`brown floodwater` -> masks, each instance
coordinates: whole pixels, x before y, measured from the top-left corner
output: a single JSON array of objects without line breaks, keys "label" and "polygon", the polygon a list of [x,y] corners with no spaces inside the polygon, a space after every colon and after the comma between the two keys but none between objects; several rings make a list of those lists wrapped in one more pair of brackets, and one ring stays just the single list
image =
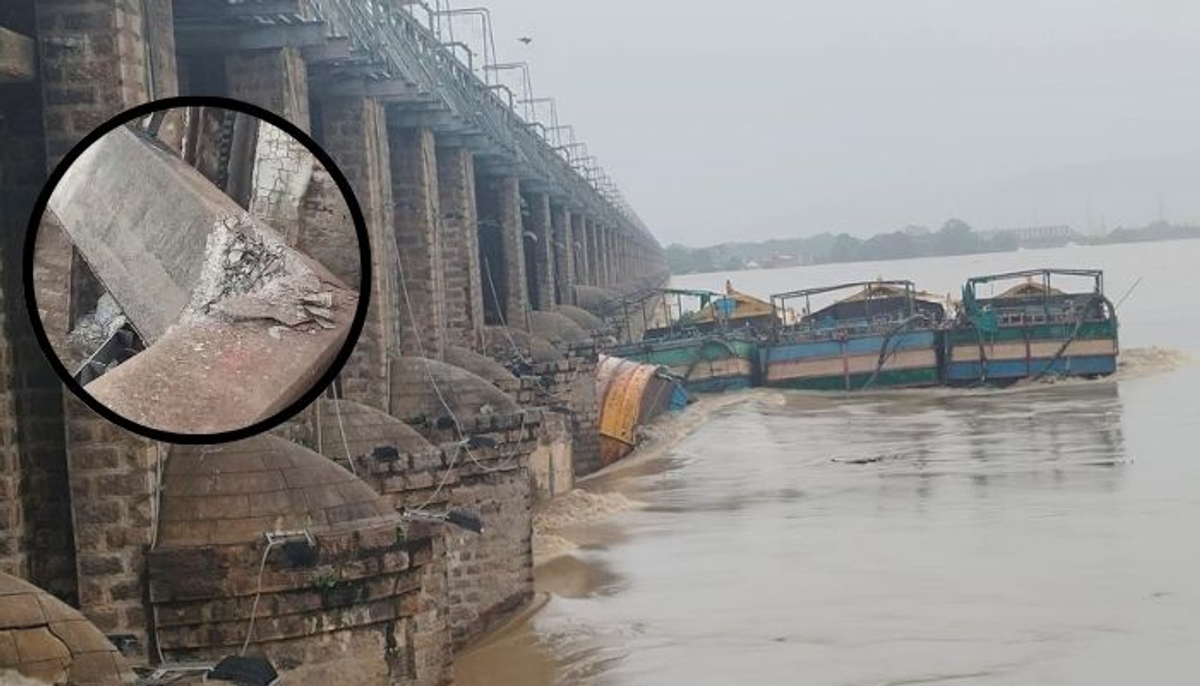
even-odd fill
[{"label": "brown floodwater", "polygon": [[[860,278],[913,278],[928,291],[951,292],[970,274],[1039,266],[1104,267],[1110,296],[1116,301],[1140,276],[1144,280],[1121,308],[1123,368],[1114,379],[997,390],[931,390],[845,395],[758,390],[704,401],[655,429],[656,441],[616,469],[588,480],[538,518],[541,564],[534,575],[543,602],[457,661],[456,684],[607,684],[1018,685],[1193,683],[1200,675],[1200,458],[1200,417],[1194,402],[1200,378],[1200,319],[1188,279],[1200,255],[1200,241],[1020,252],[995,256],[817,267],[731,275],[736,287],[759,294]],[[677,286],[720,287],[727,274],[678,278]]]}]

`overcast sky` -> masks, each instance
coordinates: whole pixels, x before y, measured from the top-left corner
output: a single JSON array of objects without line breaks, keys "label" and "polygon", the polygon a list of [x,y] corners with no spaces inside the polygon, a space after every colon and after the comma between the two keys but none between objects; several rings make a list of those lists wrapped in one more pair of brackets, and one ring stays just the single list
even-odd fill
[{"label": "overcast sky", "polygon": [[572,124],[660,240],[701,246],[727,240],[799,236],[830,230],[866,235],[914,224],[936,226],[957,215],[978,228],[1064,223],[1083,229],[1139,224],[1158,218],[1160,205],[1169,220],[1200,220],[1200,3],[1195,0],[772,0],[723,4],[668,0],[485,0],[493,15],[500,59],[531,62],[534,96],[555,96],[562,121]]}]

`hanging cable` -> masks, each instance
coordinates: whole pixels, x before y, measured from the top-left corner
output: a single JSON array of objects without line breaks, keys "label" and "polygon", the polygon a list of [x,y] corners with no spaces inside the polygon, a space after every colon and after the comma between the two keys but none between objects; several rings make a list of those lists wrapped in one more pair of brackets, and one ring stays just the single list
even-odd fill
[{"label": "hanging cable", "polygon": [[333,398],[334,402],[335,414],[336,414],[341,438],[347,461],[353,474],[357,477],[357,472],[354,460],[349,447],[347,436],[345,429],[340,405],[342,397]]},{"label": "hanging cable", "polygon": [[1032,377],[1031,381],[1038,381],[1048,374],[1056,363],[1062,358],[1071,344],[1076,339],[1086,320],[1088,310],[1095,304],[1099,303],[1106,304],[1111,313],[1116,309],[1103,295],[1095,295],[1087,301],[1081,311],[1071,333],[1038,374]]},{"label": "hanging cable", "polygon": [[[486,472],[500,471],[498,467],[490,469],[484,467],[474,456],[466,445],[467,439],[459,419],[446,399],[429,366],[430,360],[426,356],[421,336],[414,336],[419,356],[422,361],[422,366],[433,390],[441,405],[451,419],[463,450],[465,450],[472,461]],[[414,331],[419,329],[410,295],[408,290],[402,262],[397,260],[399,282],[408,318]],[[444,478],[448,478],[449,467]],[[524,422],[524,412],[521,418]]]},{"label": "hanging cable", "polygon": [[502,307],[500,303],[490,267],[490,261],[486,256],[484,259],[484,266],[487,276],[495,310],[500,321],[501,327],[513,350],[514,356],[524,364],[529,365],[532,361],[526,358],[513,338],[506,322]]}]

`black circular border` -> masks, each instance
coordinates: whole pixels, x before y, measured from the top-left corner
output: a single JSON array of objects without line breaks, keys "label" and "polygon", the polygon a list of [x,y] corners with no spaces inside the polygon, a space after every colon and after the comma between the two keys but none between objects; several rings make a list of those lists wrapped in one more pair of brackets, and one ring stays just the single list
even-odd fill
[{"label": "black circular border", "polygon": [[[265,109],[239,100],[214,96],[181,96],[160,99],[134,107],[117,115],[94,130],[68,152],[51,173],[32,210],[23,253],[23,281],[26,309],[39,345],[56,373],[73,394],[104,418],[129,431],[159,441],[177,444],[217,444],[249,438],[269,430],[283,423],[317,400],[337,376],[349,358],[365,324],[371,289],[371,251],[366,223],[360,206],[347,180],[330,156],[306,133],[282,117]],[[131,121],[162,110],[184,107],[208,107],[232,110],[256,117],[284,131],[303,144],[324,165],[346,200],[356,231],[359,247],[361,277],[356,311],[344,345],[320,379],[298,400],[272,416],[242,428],[210,434],[188,434],[171,432],[144,426],[118,414],[95,399],[76,382],[51,347],[37,308],[33,279],[33,265],[36,237],[51,194],[67,170],[83,152],[105,134]]]}]

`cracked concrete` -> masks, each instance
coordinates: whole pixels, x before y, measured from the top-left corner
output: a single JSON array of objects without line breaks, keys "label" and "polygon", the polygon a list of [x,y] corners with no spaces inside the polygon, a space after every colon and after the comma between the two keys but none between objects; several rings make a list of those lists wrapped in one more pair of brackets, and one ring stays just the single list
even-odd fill
[{"label": "cracked concrete", "polygon": [[51,197],[50,206],[90,267],[146,343],[147,349],[86,385],[85,392],[120,415],[146,427],[174,433],[207,434],[234,430],[262,421],[296,401],[317,382],[346,342],[359,296],[322,265],[286,244],[284,234],[247,213],[192,167],[122,127],[98,140],[70,167]]}]

